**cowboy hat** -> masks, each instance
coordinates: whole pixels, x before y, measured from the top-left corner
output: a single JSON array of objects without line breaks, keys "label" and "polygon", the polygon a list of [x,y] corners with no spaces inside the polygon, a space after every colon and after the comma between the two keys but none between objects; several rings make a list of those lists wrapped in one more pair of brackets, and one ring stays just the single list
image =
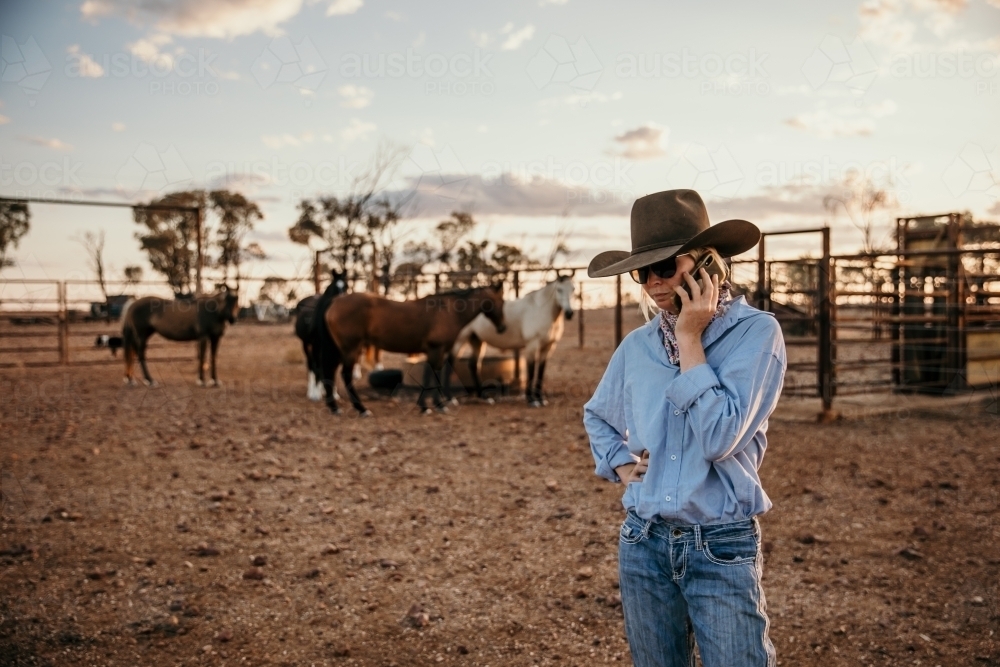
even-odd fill
[{"label": "cowboy hat", "polygon": [[590,278],[613,276],[646,266],[699,247],[713,247],[724,258],[740,254],[756,245],[762,236],[757,226],[745,220],[731,219],[711,226],[705,205],[699,194],[693,190],[681,189],[659,192],[637,199],[631,210],[631,252],[614,250],[600,253],[589,263],[588,274]]}]

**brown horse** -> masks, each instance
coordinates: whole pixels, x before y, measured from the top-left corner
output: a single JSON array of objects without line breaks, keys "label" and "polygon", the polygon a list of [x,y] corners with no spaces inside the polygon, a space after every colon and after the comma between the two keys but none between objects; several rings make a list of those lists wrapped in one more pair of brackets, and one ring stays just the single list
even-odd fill
[{"label": "brown horse", "polygon": [[155,297],[143,297],[127,304],[122,319],[126,370],[125,381],[129,384],[135,384],[133,373],[135,357],[138,356],[146,384],[155,385],[146,365],[146,346],[151,335],[157,333],[171,341],[199,341],[199,385],[204,385],[205,357],[207,344],[211,343],[211,374],[213,386],[218,386],[216,371],[216,355],[219,341],[225,330],[226,322],[235,323],[239,307],[237,293],[227,288],[215,295],[190,299],[172,300]]},{"label": "brown horse", "polygon": [[424,413],[430,412],[425,403],[425,392],[433,390],[436,409],[444,412],[442,371],[456,338],[463,327],[482,312],[500,332],[504,331],[502,282],[486,287],[445,292],[414,300],[396,302],[368,293],[348,294],[335,299],[326,313],[327,327],[335,343],[336,351],[332,359],[324,359],[322,371],[328,407],[336,414],[340,412],[331,390],[337,367],[343,363],[342,377],[353,406],[363,417],[371,414],[361,402],[353,386],[353,368],[365,346],[371,345],[386,351],[407,354],[425,353],[428,361],[422,388],[417,403]]}]

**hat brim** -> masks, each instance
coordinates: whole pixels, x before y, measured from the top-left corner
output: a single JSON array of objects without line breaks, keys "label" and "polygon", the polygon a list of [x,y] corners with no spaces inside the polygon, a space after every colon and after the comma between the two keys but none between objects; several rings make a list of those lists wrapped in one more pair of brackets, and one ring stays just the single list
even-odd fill
[{"label": "hat brim", "polygon": [[627,251],[605,251],[593,258],[588,267],[588,276],[592,278],[614,276],[658,262],[692,249],[702,247],[713,247],[722,257],[726,258],[741,254],[752,248],[759,242],[761,235],[759,228],[752,223],[744,220],[732,219],[711,226],[686,242],[682,244],[653,249],[634,254]]}]

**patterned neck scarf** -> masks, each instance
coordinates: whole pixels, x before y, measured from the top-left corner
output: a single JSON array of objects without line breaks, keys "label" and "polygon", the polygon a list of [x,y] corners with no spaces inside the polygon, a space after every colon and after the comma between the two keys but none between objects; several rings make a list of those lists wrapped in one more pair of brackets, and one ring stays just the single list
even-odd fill
[{"label": "patterned neck scarf", "polygon": [[[679,365],[679,348],[675,331],[678,315],[663,310],[660,314],[660,327],[664,337],[664,344],[671,364]],[[718,303],[716,311],[709,323],[713,322],[724,315],[732,304],[730,296],[732,286],[727,280],[720,285]]]}]

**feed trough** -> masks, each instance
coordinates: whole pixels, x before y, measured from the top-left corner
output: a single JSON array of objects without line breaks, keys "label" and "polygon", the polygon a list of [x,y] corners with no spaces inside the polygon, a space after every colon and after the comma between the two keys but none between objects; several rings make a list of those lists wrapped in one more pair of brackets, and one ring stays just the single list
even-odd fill
[{"label": "feed trough", "polygon": [[[483,360],[479,379],[484,389],[499,392],[504,395],[522,392],[527,373],[524,358],[520,359],[521,370],[517,380],[515,380],[515,360],[513,356],[487,355]],[[403,365],[403,387],[420,388],[423,382],[426,361],[423,355],[407,358]],[[473,384],[469,366],[470,357],[461,357],[456,360],[456,366],[452,373],[451,384],[453,391],[463,388],[468,392],[473,392]]]}]

